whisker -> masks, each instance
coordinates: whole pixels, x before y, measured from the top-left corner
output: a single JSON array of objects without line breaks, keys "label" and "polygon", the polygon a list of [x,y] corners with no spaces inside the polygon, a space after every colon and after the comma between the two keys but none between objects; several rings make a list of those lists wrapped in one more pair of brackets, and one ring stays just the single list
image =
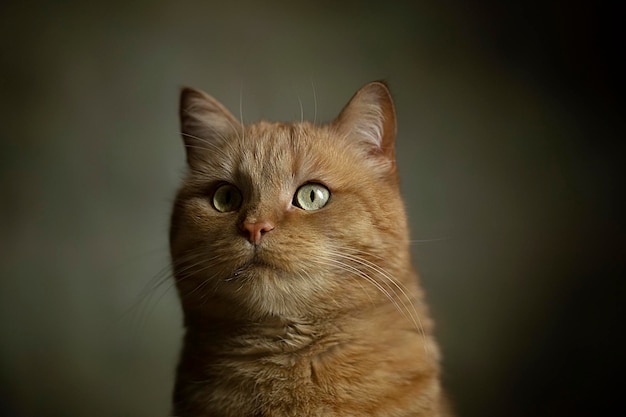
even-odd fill
[{"label": "whisker", "polygon": [[[339,262],[334,259],[326,257],[321,258],[326,261],[331,263],[335,263],[340,269],[363,278],[369,281],[369,277],[365,276],[365,277],[362,276],[363,274],[355,268],[343,263]],[[363,290],[366,294],[373,306],[375,304],[374,301],[366,290],[361,281],[361,280],[354,278],[350,275],[348,276],[360,285]],[[308,278],[312,280],[311,274],[304,270],[303,271]],[[327,263],[316,262],[322,266],[328,266]],[[337,304],[336,300],[333,301]],[[375,281],[373,284],[375,285]]]},{"label": "whisker", "polygon": [[[332,255],[361,265],[374,273],[374,275],[367,274],[363,271],[359,270],[361,276],[366,276],[372,279],[376,276],[384,280],[385,285],[388,290],[383,292],[388,298],[393,294],[399,301],[394,300],[394,304],[398,310],[404,316],[412,322],[420,334],[424,337],[423,342],[425,351],[429,354],[425,338],[425,330],[419,314],[412,299],[409,296],[406,289],[402,284],[381,267],[365,258],[343,253],[339,248],[335,248]],[[352,249],[352,251],[379,258],[380,257],[362,250]],[[381,286],[384,284],[378,284]]]},{"label": "whisker", "polygon": [[301,100],[299,95],[298,94],[298,99],[300,110],[300,123],[303,123],[304,121],[304,117],[303,104]]},{"label": "whisker", "polygon": [[241,140],[245,142],[245,129],[243,113],[243,82],[241,83],[240,92],[240,101],[239,106],[240,120],[242,131],[242,135]]},{"label": "whisker", "polygon": [[[185,143],[185,147],[193,149],[197,149],[202,150],[214,152],[220,155],[223,159],[228,159],[228,154],[219,146],[211,140],[193,135],[183,132],[179,133],[184,137],[188,137],[197,141],[203,146],[189,144]],[[222,141],[222,143],[228,143],[228,141]]]},{"label": "whisker", "polygon": [[316,124],[317,120],[317,100],[315,84],[312,78],[311,80],[311,84],[313,93],[314,103],[314,115],[313,124]]},{"label": "whisker", "polygon": [[408,295],[405,288],[394,278],[387,273],[384,269],[366,259],[361,258],[357,258],[349,255],[342,255],[349,259],[351,258],[356,261],[361,263],[365,266],[373,270],[378,273],[381,277],[385,278],[388,282],[398,289],[404,298],[404,300],[400,299],[403,305],[408,310],[407,304],[406,306],[405,299],[410,306],[413,312],[409,311],[410,316],[414,323],[418,326],[418,330],[422,333],[424,333],[424,329],[420,319],[417,311],[411,299]]},{"label": "whisker", "polygon": [[408,319],[408,318],[392,295],[379,283],[370,276],[357,268],[348,264],[332,258],[322,258],[325,260],[341,267],[341,269],[347,272],[350,272],[365,279],[372,284],[388,298],[393,304],[400,313]]},{"label": "whisker", "polygon": [[143,315],[146,303],[149,304],[151,296],[171,277],[169,264],[159,270],[144,286],[130,306],[117,318],[120,320],[134,313],[140,316]]},{"label": "whisker", "polygon": [[440,238],[423,239],[415,240],[410,240],[409,243],[412,244],[432,243],[433,242],[447,241],[451,239],[447,237],[442,237]]}]

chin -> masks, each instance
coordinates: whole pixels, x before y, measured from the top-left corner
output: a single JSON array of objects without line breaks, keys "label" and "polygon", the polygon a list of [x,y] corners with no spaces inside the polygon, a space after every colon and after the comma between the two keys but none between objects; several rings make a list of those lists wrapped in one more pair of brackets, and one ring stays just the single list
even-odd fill
[{"label": "chin", "polygon": [[305,316],[312,308],[317,294],[314,287],[308,279],[270,264],[260,263],[255,263],[247,266],[229,283],[233,300],[240,302],[244,300],[245,306],[252,316],[275,316],[289,318]]}]

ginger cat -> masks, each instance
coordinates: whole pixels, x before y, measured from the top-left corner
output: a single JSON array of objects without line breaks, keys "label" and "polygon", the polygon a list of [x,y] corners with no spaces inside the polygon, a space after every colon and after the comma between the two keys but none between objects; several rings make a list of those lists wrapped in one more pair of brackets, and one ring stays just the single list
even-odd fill
[{"label": "ginger cat", "polygon": [[260,122],[244,126],[215,99],[190,87],[181,91],[180,116],[189,170],[175,201],[170,236],[174,275],[184,314],[185,336],[174,392],[173,415],[181,417],[384,416],[449,416],[439,381],[439,356],[426,306],[410,258],[408,227],[400,194],[394,151],[396,120],[392,98],[385,83],[373,82],[360,89],[331,124]]}]

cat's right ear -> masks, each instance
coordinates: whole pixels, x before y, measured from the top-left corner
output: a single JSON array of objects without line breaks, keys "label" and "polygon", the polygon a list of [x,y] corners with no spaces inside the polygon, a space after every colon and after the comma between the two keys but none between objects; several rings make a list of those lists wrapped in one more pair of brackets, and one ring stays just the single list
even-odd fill
[{"label": "cat's right ear", "polygon": [[224,106],[212,97],[202,91],[187,87],[184,87],[181,92],[180,101],[180,114],[181,132],[186,150],[187,162],[192,169],[207,159],[207,155],[212,153],[218,143],[232,136],[240,135],[242,131],[242,125]]},{"label": "cat's right ear", "polygon": [[339,130],[359,143],[367,150],[376,167],[381,168],[383,172],[396,173],[395,150],[396,126],[396,116],[392,97],[387,85],[381,80],[367,84],[358,90],[333,123]]}]

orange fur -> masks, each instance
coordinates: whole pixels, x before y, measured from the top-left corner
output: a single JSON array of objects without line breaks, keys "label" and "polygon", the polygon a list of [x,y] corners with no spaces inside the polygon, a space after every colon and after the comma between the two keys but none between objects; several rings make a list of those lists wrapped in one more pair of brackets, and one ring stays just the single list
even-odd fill
[{"label": "orange fur", "polygon": [[[181,124],[190,169],[175,202],[170,237],[174,272],[184,314],[186,332],[175,386],[173,414],[180,417],[281,416],[447,416],[439,381],[439,353],[432,335],[432,325],[410,260],[408,230],[399,190],[394,153],[396,123],[393,102],[384,83],[369,83],[356,94],[333,123],[318,126],[307,122],[287,124],[263,122],[244,126],[213,98],[194,89],[184,89],[181,96]],[[330,189],[330,201],[318,210],[306,211],[293,204],[294,194],[305,183],[319,183]],[[242,193],[241,205],[232,211],[220,212],[211,204],[215,190],[222,184],[231,184]],[[247,235],[262,229],[255,242]]]}]

